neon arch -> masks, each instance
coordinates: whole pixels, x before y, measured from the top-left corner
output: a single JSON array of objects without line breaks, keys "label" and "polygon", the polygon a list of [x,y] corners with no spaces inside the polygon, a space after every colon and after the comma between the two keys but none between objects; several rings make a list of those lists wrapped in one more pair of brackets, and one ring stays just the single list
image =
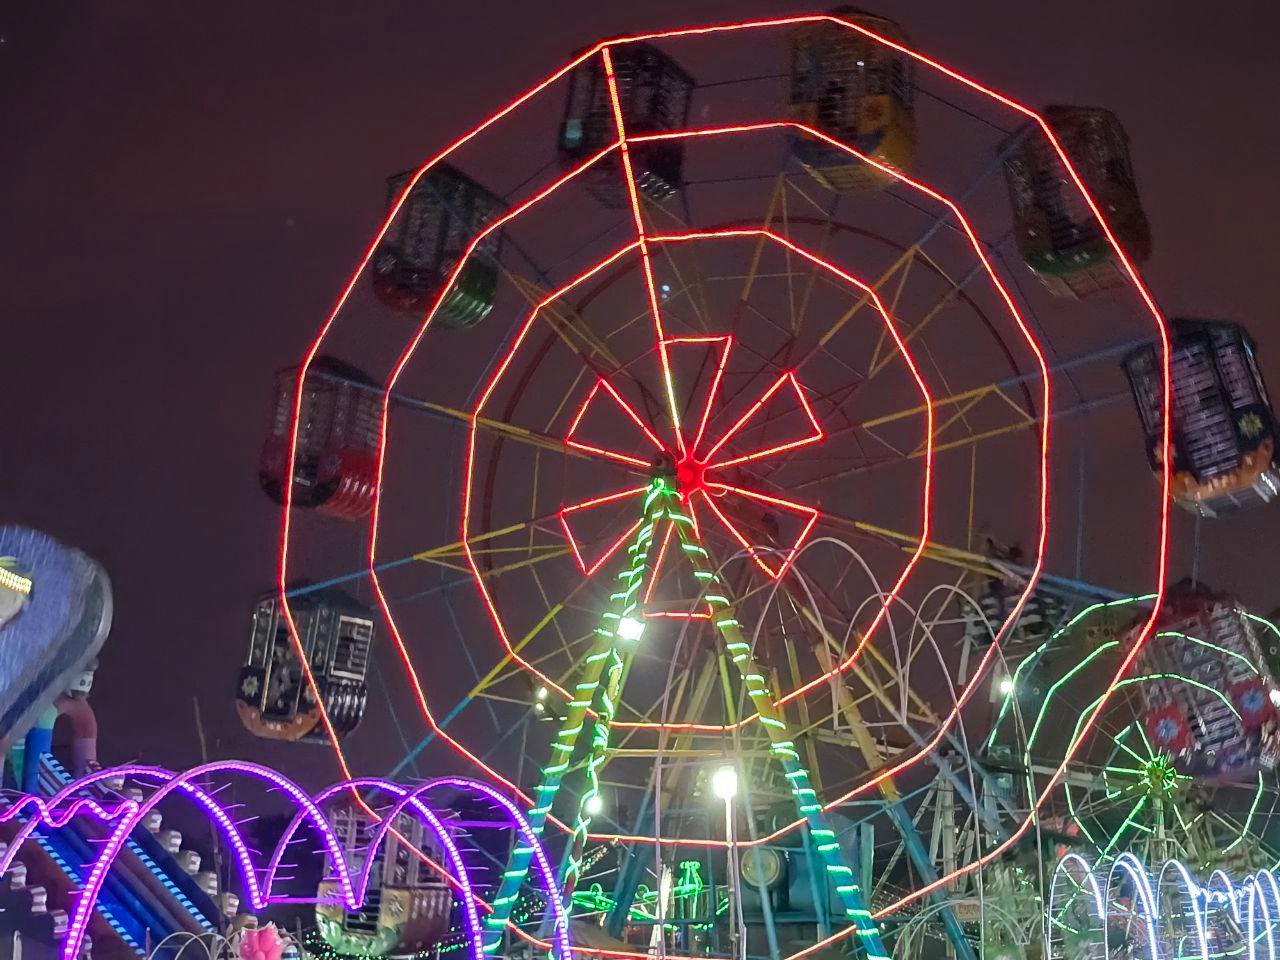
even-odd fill
[{"label": "neon arch", "polygon": [[[372,857],[355,879],[332,827],[319,805],[342,791],[357,796],[361,787],[385,790],[398,798],[393,811],[380,823],[374,845],[384,842],[396,816],[404,811],[420,818],[438,839],[447,856],[454,886],[462,898],[463,921],[473,960],[484,957],[484,927],[477,908],[483,904],[474,891],[466,864],[439,814],[422,799],[422,795],[443,785],[484,797],[504,812],[523,840],[532,847],[556,933],[552,949],[557,959],[571,957],[572,948],[567,917],[547,854],[514,803],[488,785],[460,777],[435,779],[412,790],[385,780],[372,779],[340,782],[312,797],[285,776],[257,764],[226,761],[206,764],[179,774],[155,767],[129,766],[100,770],[70,783],[50,799],[26,794],[8,801],[0,812],[0,823],[24,816],[28,818],[0,859],[0,873],[9,868],[25,841],[41,828],[60,829],[77,817],[88,816],[112,827],[88,873],[68,926],[61,953],[65,960],[78,957],[100,890],[130,834],[162,799],[176,792],[195,800],[198,808],[218,827],[236,853],[242,883],[255,910],[277,902],[298,900],[271,893],[285,849],[304,819],[316,827],[343,894],[345,908],[357,910],[365,903]],[[213,774],[247,775],[285,793],[298,809],[263,871],[228,813],[209,793],[189,781]],[[143,801],[125,800],[113,806],[76,794],[109,781],[128,777],[160,780],[150,797]]]}]

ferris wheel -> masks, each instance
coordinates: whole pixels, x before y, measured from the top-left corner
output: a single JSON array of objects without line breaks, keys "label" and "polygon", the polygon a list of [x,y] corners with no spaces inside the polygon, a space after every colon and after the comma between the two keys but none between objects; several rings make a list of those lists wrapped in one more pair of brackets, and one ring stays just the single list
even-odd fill
[{"label": "ferris wheel", "polygon": [[[1161,595],[1170,491],[1205,515],[1270,497],[1271,420],[1257,367],[1231,367],[1235,379],[1193,410],[1218,442],[1185,454],[1187,406],[1168,403],[1166,325],[1134,269],[1151,247],[1122,127],[1107,110],[1055,107],[1040,115],[911,49],[898,25],[864,13],[840,13],[623,38],[592,47],[410,174],[392,178],[388,218],[299,367],[281,374],[262,485],[284,507],[279,597],[261,602],[236,698],[246,725],[264,737],[329,741],[345,776],[366,770],[359,719],[379,710],[410,740],[394,773],[450,764],[487,777],[522,802],[534,831],[560,851],[562,892],[594,953],[798,957],[843,944],[872,957],[913,954],[936,936],[962,957],[1025,949],[1031,873],[1012,867],[1070,781],[1082,745],[1095,743],[1155,614],[1139,619],[1133,645],[1108,662],[1097,699],[1078,710],[1023,791],[1023,756],[988,751],[1019,668],[1103,582],[1134,594]],[[487,901],[487,950],[499,951],[515,927],[536,936],[527,847],[512,846]],[[1247,342],[1224,334],[1193,358],[1220,382]],[[1123,560],[1088,549],[1095,525],[1127,548]],[[1076,788],[1077,823],[1111,822]],[[338,544],[345,534],[368,562],[353,575]],[[1022,904],[1002,918],[988,888]],[[1112,414],[1136,396],[1143,420]]]}]

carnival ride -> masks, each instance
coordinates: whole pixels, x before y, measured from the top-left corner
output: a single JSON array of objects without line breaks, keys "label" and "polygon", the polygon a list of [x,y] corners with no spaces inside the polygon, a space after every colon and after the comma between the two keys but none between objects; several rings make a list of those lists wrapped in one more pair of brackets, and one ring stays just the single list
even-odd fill
[{"label": "carnival ride", "polygon": [[[98,657],[110,629],[113,605],[109,578],[97,562],[41,532],[19,527],[0,527],[0,642],[5,652],[2,691],[5,753],[5,827],[0,836],[4,866],[3,940],[26,957],[53,956],[67,937],[69,919],[104,835],[92,823],[67,824],[63,830],[33,832],[36,822],[6,801],[15,792],[33,797],[55,796],[75,777],[97,770],[97,723],[89,698]],[[227,919],[215,872],[202,868],[198,852],[181,849],[182,833],[166,827],[158,812],[128,838],[115,869],[94,901],[90,931],[101,955],[148,955],[157,944],[178,933],[203,936],[218,931]],[[135,787],[110,779],[91,795],[103,801],[129,796]],[[55,727],[65,723],[68,741],[54,757]]]},{"label": "carnival ride", "polygon": [[[596,44],[405,177],[385,221],[295,373],[290,421],[273,432],[282,511],[279,660],[303,677],[344,776],[366,764],[358,735],[326,719],[328,662],[308,659],[295,612],[336,586],[365,596],[383,671],[366,709],[422,737],[390,771],[396,776],[456,763],[510,792],[560,860],[561,897],[595,953],[799,957],[834,948],[875,956],[1036,954],[1053,860],[1070,851],[1182,856],[1204,867],[1271,867],[1276,681],[1239,603],[1196,589],[1165,594],[1171,498],[1204,519],[1269,500],[1274,490],[1272,416],[1251,340],[1232,323],[1165,320],[1136,270],[1153,249],[1123,126],[1103,108],[1054,106],[1038,113],[912,49],[900,26],[848,8],[828,14],[629,36]],[[338,528],[303,518],[314,399],[343,391],[378,421],[361,439],[368,519],[349,528],[361,569],[343,569]],[[509,952],[540,927],[536,914],[521,917],[532,850],[515,843],[486,899],[486,952]],[[477,679],[461,698],[434,667],[444,654]],[[1099,641],[1097,624],[1120,616],[1117,635]],[[1110,414],[1133,399],[1141,422]]]},{"label": "carnival ride", "polygon": [[[318,903],[310,948],[322,955],[468,952],[795,959],[835,951],[870,957],[1114,955],[1107,910],[1133,930],[1168,915],[1125,866],[1127,905],[1096,907],[1097,924],[1063,948],[1062,923],[1099,885],[1089,868],[1179,857],[1206,877],[1213,871],[1257,878],[1245,908],[1232,898],[1236,930],[1198,955],[1273,943],[1240,910],[1280,907],[1257,892],[1275,869],[1277,691],[1275,629],[1228,596],[1194,583],[1166,589],[1171,501],[1201,528],[1227,510],[1257,508],[1275,494],[1273,418],[1252,342],[1237,324],[1165,320],[1136,268],[1152,254],[1128,143],[1118,118],[1099,107],[1047,107],[1042,113],[1015,101],[911,48],[890,20],[845,10],[619,38],[594,45],[391,186],[391,209],[300,364],[278,376],[274,414],[259,479],[282,509],[279,584],[257,604],[236,709],[256,736],[330,746],[343,782],[314,799],[278,775],[247,763],[201,768],[189,777],[136,768],[146,796],[103,797],[105,777],[59,787],[47,803],[15,798],[6,817],[30,814],[28,836],[69,814],[97,818],[108,832],[68,926],[63,956],[75,957],[116,853],[163,799],[194,799],[223,829],[247,903],[266,909],[289,849],[323,850],[320,890],[284,895]],[[300,812],[266,860],[254,859],[215,797],[220,777],[247,775],[285,792]],[[451,768],[488,783],[467,781],[472,802],[415,801],[394,779]],[[361,722],[414,738],[390,770]],[[1180,917],[1208,902],[1188,882]]]}]

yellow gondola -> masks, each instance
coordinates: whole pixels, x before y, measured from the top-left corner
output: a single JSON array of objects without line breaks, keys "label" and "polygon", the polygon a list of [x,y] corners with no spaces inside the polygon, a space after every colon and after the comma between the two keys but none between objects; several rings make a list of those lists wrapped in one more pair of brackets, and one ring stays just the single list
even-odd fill
[{"label": "yellow gondola", "polygon": [[[905,172],[913,165],[916,143],[914,108],[914,65],[907,55],[850,27],[822,21],[796,31],[791,41],[791,74],[790,117],[848,145],[886,167]],[[808,172],[829,189],[841,192],[880,187],[893,182],[893,176],[816,137],[798,132],[792,139],[793,152]],[[897,43],[907,43],[903,30],[893,21],[848,7],[834,9],[833,14]]]}]

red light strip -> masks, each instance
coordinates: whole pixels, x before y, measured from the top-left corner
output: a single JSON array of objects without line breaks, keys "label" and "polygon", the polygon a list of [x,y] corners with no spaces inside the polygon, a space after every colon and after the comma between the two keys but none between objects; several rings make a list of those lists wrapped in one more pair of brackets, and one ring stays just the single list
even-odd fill
[{"label": "red light strip", "polygon": [[[302,644],[288,594],[288,566],[293,500],[293,480],[296,470],[299,429],[306,380],[312,364],[356,284],[413,188],[427,171],[463,145],[531,99],[593,55],[602,47],[597,45],[529,88],[467,133],[459,137],[420,167],[406,185],[375,234],[306,352],[298,370],[292,414],[281,518],[277,589],[294,653],[301,665],[308,687],[317,704],[323,725],[345,780],[353,778],[324,704],[322,696]],[[375,507],[381,493],[380,484],[374,490]]]},{"label": "red light strip", "polygon": [[[1161,441],[1164,449],[1160,522],[1157,593],[1156,604],[1133,649],[1114,677],[1108,689],[1108,694],[1149,637],[1164,593],[1167,558],[1169,473],[1168,462],[1170,385],[1169,378],[1167,329],[1163,318],[1088,191],[1056,139],[1041,117],[1024,108],[1018,107],[1024,112],[1035,117],[1052,141],[1061,159],[1091,208],[1157,324],[1163,347],[1164,401],[1164,424]],[[1002,626],[1002,630],[1019,615],[1042,570],[1044,548],[1047,536],[1047,466],[1049,437],[1050,381],[1042,352],[1001,281],[984,254],[968,221],[954,204],[915,181],[864,157],[867,162],[920,189],[947,205],[961,223],[972,245],[1016,320],[1020,330],[1035,354],[1041,368],[1045,416],[1042,424],[1041,458],[1040,513],[1041,532],[1038,542],[1038,554],[1032,577],[1010,616]],[[979,868],[1006,850],[1030,829],[1033,819],[1030,815],[1012,836],[979,859],[956,870],[926,887],[917,890],[879,912],[877,916],[887,915],[959,877]],[[1049,796],[1097,719],[1107,699],[1105,695],[1084,724],[1075,742],[1037,800],[1034,809],[1038,810]],[[933,744],[939,741],[984,676],[996,650],[994,643],[984,656],[973,678]],[[859,793],[874,786],[891,774],[919,760],[926,751],[922,749],[907,761],[855,791]],[[808,955],[850,933],[851,929],[832,936],[794,955],[790,960]],[[783,124],[806,130],[851,154],[860,156],[856,151],[816,131],[798,124]],[[823,680],[815,681],[781,699],[780,704],[787,702]],[[799,820],[768,840],[800,825]],[[760,129],[756,124],[744,129]],[[860,647],[865,645],[865,637]]]},{"label": "red light strip", "polygon": [[644,469],[649,467],[649,463],[642,459],[633,457],[579,441],[566,438],[565,443],[569,446],[584,452],[592,453],[615,461]]},{"label": "red light strip", "polygon": [[608,559],[612,557],[631,535],[638,531],[640,524],[640,520],[634,523],[616,539],[596,561],[588,567],[581,561],[581,554],[574,543],[571,531],[563,513],[560,517],[560,521],[568,539],[574,547],[574,553],[586,578],[592,577]]},{"label": "red light strip", "polygon": [[[649,604],[662,573],[663,567],[674,532],[674,523],[666,522],[662,539],[642,601],[645,606]],[[662,618],[671,619],[694,619],[698,620],[711,619],[712,613],[708,604],[708,610],[704,613],[673,611],[643,611],[644,619]],[[651,722],[639,721],[621,725],[634,729],[650,729]],[[696,534],[697,529],[696,520],[690,513]]]},{"label": "red light strip", "polygon": [[[1162,346],[1163,421],[1162,432],[1162,498],[1160,503],[1156,595],[1153,612],[1135,641],[1133,656],[1145,644],[1153,629],[1164,595],[1164,586],[1167,573],[1169,470],[1169,412],[1171,392],[1168,331],[1164,317],[1054,133],[1040,114],[924,55],[843,18],[824,15],[776,19],[648,34],[617,41],[624,42],[824,21],[842,25],[906,55],[1034,120],[1053,146],[1068,173],[1098,221],[1114,251],[1155,322]],[[1041,536],[1034,574],[1011,616],[1018,617],[1042,569],[1047,520],[1045,505],[1047,493],[1048,406],[1046,402],[1042,433]],[[1084,736],[1090,731],[1114,686],[1115,679],[1085,723],[1075,747],[1067,754],[1036,803],[1037,810],[1060,779]],[[881,912],[890,912],[981,866],[980,861],[958,869],[923,891],[918,891]],[[1042,367],[1045,400],[1050,393],[1048,374],[1037,344],[1016,312],[1017,320]],[[988,858],[1008,848],[1032,823],[1030,815],[1016,835],[991,852]],[[838,935],[795,954],[790,960],[797,960],[838,939]],[[1009,303],[1008,294],[979,250],[986,268]],[[966,221],[964,226],[972,241],[972,233]],[[981,670],[974,676],[974,684],[982,675]],[[959,209],[948,202],[958,217]],[[892,170],[893,176],[907,180]]]},{"label": "red light strip", "polygon": [[[391,393],[443,302],[475,250],[487,237],[541,202],[565,184],[577,177],[617,147],[616,143],[600,151],[491,223],[471,240],[421,322],[416,334],[405,347],[384,386],[382,397],[376,477],[376,488],[380,493],[374,499],[367,553],[368,567],[375,597],[386,621],[398,655],[411,683],[415,698],[424,717],[437,736],[519,794],[518,786],[509,782],[436,724],[397,622],[389,606],[377,569],[377,543],[380,524],[382,499],[380,494],[385,467]],[[564,696],[568,694],[559,685],[522,659],[513,648],[509,648],[511,657],[528,669],[546,686]],[[464,534],[463,548],[483,591],[483,579],[474,561],[471,547]]]},{"label": "red light strip", "polygon": [[775,381],[755,403],[723,434],[720,439],[702,459],[709,465],[715,455],[742,427],[781,387],[786,379],[786,374],[782,374]]},{"label": "red light strip", "polygon": [[[459,137],[418,168],[387,214],[304,355],[298,370],[290,429],[280,528],[277,591],[294,652],[319,711],[320,718],[344,779],[354,779],[345,757],[302,643],[288,594],[288,573],[294,476],[296,470],[300,420],[306,381],[310,368],[359,279],[410,193],[426,172],[460,147],[531,99],[600,50],[602,45],[597,45],[529,88],[467,133]],[[430,727],[463,755],[472,756],[438,727],[423,699],[420,703]],[[377,479],[373,490],[375,515],[381,495],[381,454]],[[494,770],[494,778],[512,788],[515,794],[528,802],[527,797]],[[357,793],[356,800],[367,813],[374,813]],[[386,406],[384,402],[382,432],[385,441]],[[406,663],[417,689],[418,685],[411,664]],[[492,909],[481,901],[479,905],[487,911]],[[508,928],[521,932],[512,923]],[[383,602],[384,614],[390,615]]]},{"label": "red light strip", "polygon": [[700,492],[713,513],[732,537],[753,560],[769,579],[776,579],[778,575],[776,571],[763,561],[754,547],[728,518],[714,503],[704,489]]},{"label": "red light strip", "polygon": [[[466,558],[501,643],[509,658],[540,680],[542,684],[566,697],[570,694],[518,654],[510,640],[479,567],[470,544],[470,530],[476,447],[479,420],[498,383],[504,375],[539,314],[551,303],[613,264],[625,255],[638,248],[638,242],[633,242],[620,248],[614,253],[557,290],[549,294],[529,311],[509,349],[490,377],[472,413],[465,464],[461,540]],[[480,763],[482,769],[489,770],[486,764]],[[463,257],[460,266],[467,261]]]},{"label": "red light strip", "polygon": [[752,557],[760,568],[772,579],[777,579],[786,573],[821,515],[820,511],[810,506],[774,497],[728,484],[708,482],[707,487],[762,502],[808,516],[808,520],[777,569],[771,568],[717,506],[707,491],[702,492],[708,505],[739,543]]},{"label": "red light strip", "polygon": [[647,490],[647,486],[640,486],[619,491],[563,507],[559,512],[563,514],[586,510],[642,493]]},{"label": "red light strip", "polygon": [[[682,242],[720,237],[764,237],[785,247],[799,256],[839,277],[860,290],[871,300],[903,358],[924,400],[926,417],[925,466],[922,501],[922,517],[920,537],[907,563],[865,632],[857,648],[841,663],[825,674],[795,689],[777,702],[781,706],[850,668],[856,662],[866,644],[874,634],[922,557],[931,530],[934,414],[932,397],[913,357],[876,291],[853,275],[768,229],[758,228],[736,228],[713,231],[690,231],[682,234],[662,235],[650,238],[656,242]],[[1033,582],[1024,593],[1013,615],[1017,615],[1033,587]],[[1037,350],[1046,379],[1047,392],[1047,367]],[[1043,554],[1044,523],[1042,519],[1041,550]],[[850,148],[839,145],[857,156],[863,156]],[[896,176],[903,176],[886,167],[885,171]],[[747,718],[738,722],[739,727],[754,718]],[[1042,479],[1048,466],[1045,461],[1042,465]],[[803,126],[786,123],[768,126]],[[987,263],[987,271],[994,278],[994,272]],[[971,235],[971,243],[977,246],[976,236]],[[1042,518],[1045,497],[1042,491]],[[971,683],[976,686],[979,676]],[[914,183],[903,177],[904,182]]]},{"label": "red light strip", "polygon": [[576,432],[590,404],[597,394],[603,381],[603,378],[598,378],[579,407],[570,425],[566,434],[566,439],[571,438]]},{"label": "red light strip", "polygon": [[639,428],[659,452],[665,452],[666,447],[654,434],[638,415],[632,406],[626,401],[622,397],[607,379],[602,379],[602,384],[606,390],[613,398],[626,414]]},{"label": "red light strip", "polygon": [[623,171],[639,243],[646,288],[655,329],[672,424],[680,455],[685,455],[685,446],[670,364],[666,346],[666,338],[657,296],[647,237],[635,181],[625,124],[610,51],[606,43],[601,50],[609,93],[621,152]]},{"label": "red light strip", "polygon": [[[713,231],[693,231],[681,234],[657,235],[650,238],[652,242],[678,242],[719,238],[766,237],[782,244],[802,256],[842,277],[868,295],[893,334],[895,342],[905,353],[905,347],[876,293],[859,280],[782,237],[764,229],[744,228]],[[544,300],[529,318],[511,350],[491,379],[474,416],[478,418],[481,409],[504,372],[538,310],[637,246],[637,241],[617,251],[610,257]],[[670,730],[730,731],[744,727],[756,719],[754,715],[731,725],[685,724],[659,724],[618,721],[614,725],[635,729],[659,727]],[[913,359],[906,353],[906,361],[916,377],[926,404],[929,426],[927,433],[926,477],[924,507],[927,519],[930,504],[928,476],[932,469],[932,400],[921,379]],[[891,598],[887,599],[866,634],[869,639],[885,614],[887,607],[921,556],[926,537],[922,537],[921,544],[903,572]],[[475,428],[473,422],[472,439],[469,451],[464,517],[468,517],[473,473],[474,438]],[[479,586],[486,599],[492,618],[505,646],[509,647],[509,641],[484,583],[480,581]],[[702,536],[693,500],[688,500],[688,506],[696,535]],[[607,838],[614,835],[591,835],[595,838]],[[473,565],[473,570],[479,580],[479,570]],[[464,542],[466,538],[466,527],[464,523]]]},{"label": "red light strip", "polygon": [[[721,462],[708,462],[706,466],[721,469],[770,456],[821,441],[825,436],[813,413],[793,372],[789,371],[781,376],[777,382],[743,417],[730,431],[735,434],[754,414],[758,412],[783,382],[789,381],[793,388],[801,406],[813,429],[813,433],[806,437],[780,444]],[[722,446],[731,434],[726,434],[707,457],[709,461],[714,452]]]},{"label": "red light strip", "polygon": [[636,521],[629,530],[616,540],[596,562],[588,566],[584,559],[567,520],[568,515],[597,507],[643,493],[648,488],[641,486],[607,495],[561,508],[558,514],[560,523],[581,571],[589,578],[597,572],[600,566],[612,556],[626,539],[640,527],[640,521]]},{"label": "red light strip", "polygon": [[718,365],[709,388],[706,400],[694,440],[690,448],[691,453],[696,456],[704,436],[714,404],[718,396],[721,382],[733,343],[733,337],[729,335],[717,337],[690,337],[672,338],[667,341],[668,344],[696,344],[717,343],[722,346]]},{"label": "red light strip", "polygon": [[[1154,321],[1162,346],[1163,419],[1162,434],[1162,498],[1160,503],[1156,595],[1152,613],[1135,642],[1135,651],[1144,645],[1154,627],[1164,597],[1167,563],[1170,474],[1169,461],[1171,388],[1167,323],[1139,274],[1114,234],[1110,225],[1053,131],[1039,113],[930,57],[871,30],[849,19],[827,14],[766,19],[642,34],[610,41],[615,44],[822,22],[829,22],[852,30],[878,43],[895,50],[1023,115],[1038,124],[1102,228],[1107,239]],[[1042,534],[1035,575],[1016,607],[1020,611],[1038,578],[1043,558],[1044,530],[1047,520],[1044,505],[1047,495],[1048,406],[1046,402],[1042,446],[1041,523]],[[1020,315],[1014,315],[1041,363],[1046,401],[1050,391],[1047,370],[1034,337],[1030,336]],[[1037,808],[1065,771],[1071,756],[1067,756],[1037,803]],[[1084,726],[1081,736],[1089,731],[1106,701],[1104,696]],[[983,255],[982,260],[1007,302],[1011,300]],[[915,182],[897,172],[888,170],[894,177],[915,186]],[[795,957],[806,955],[822,945],[818,943]],[[852,154],[857,152],[835,141],[837,146]],[[959,876],[958,872],[939,882],[946,882]],[[973,241],[972,232],[965,221],[966,231]],[[959,217],[958,208],[947,202]]]}]

